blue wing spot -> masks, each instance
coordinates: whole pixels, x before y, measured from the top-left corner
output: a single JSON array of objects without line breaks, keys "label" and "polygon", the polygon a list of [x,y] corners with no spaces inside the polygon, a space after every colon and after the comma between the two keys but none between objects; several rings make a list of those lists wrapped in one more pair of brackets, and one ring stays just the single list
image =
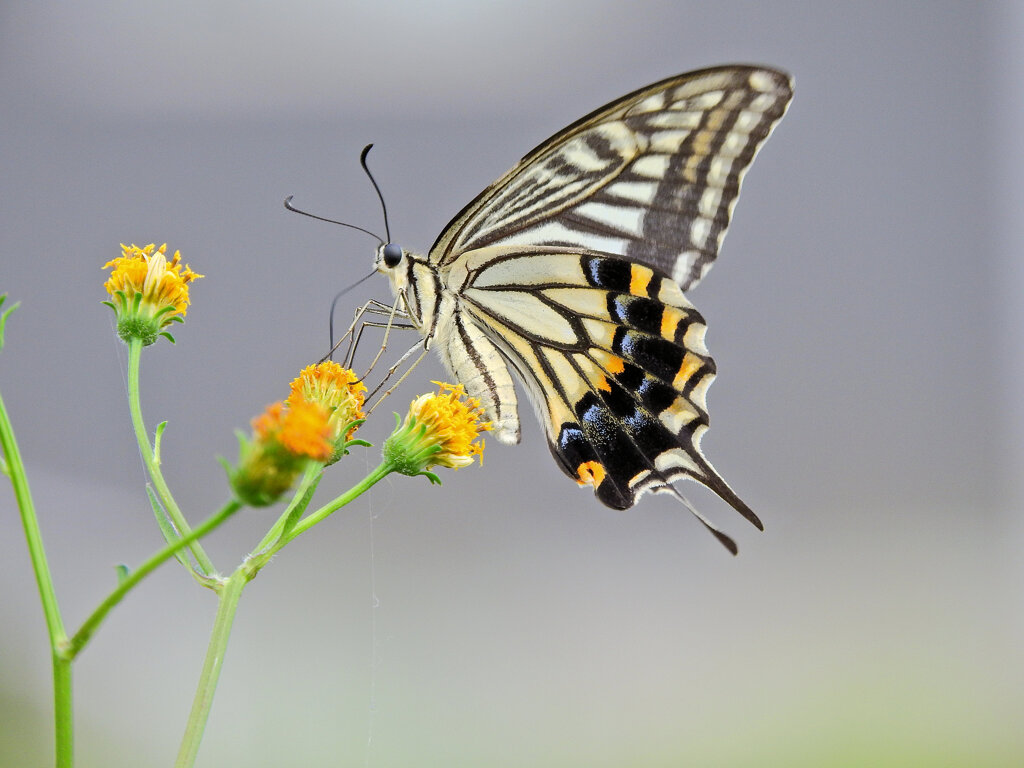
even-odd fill
[{"label": "blue wing spot", "polygon": [[631,266],[629,262],[623,260],[591,256],[582,256],[581,261],[582,269],[589,283],[593,286],[610,290],[628,293],[631,280]]}]

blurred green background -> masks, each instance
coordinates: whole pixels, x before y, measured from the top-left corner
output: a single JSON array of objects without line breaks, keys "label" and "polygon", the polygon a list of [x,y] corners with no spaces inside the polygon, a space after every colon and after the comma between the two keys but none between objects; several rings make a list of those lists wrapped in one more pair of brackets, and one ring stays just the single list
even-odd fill
[{"label": "blurred green background", "polygon": [[[796,101],[750,173],[720,261],[691,298],[705,315],[720,375],[712,391],[707,456],[767,524],[761,535],[706,492],[682,489],[741,544],[734,560],[670,499],[649,498],[626,514],[605,509],[560,474],[528,412],[523,446],[489,445],[484,466],[445,474],[442,489],[403,477],[387,483],[284,551],[244,593],[198,765],[247,766],[1012,766],[1024,764],[1024,603],[1022,287],[1024,9],[1020,3],[584,2],[373,2],[58,3],[0,4],[0,289],[20,301],[0,361],[0,386],[21,440],[67,625],[75,627],[115,582],[115,563],[137,564],[159,546],[125,404],[123,347],[114,339],[99,268],[125,243],[169,242],[201,274],[186,325],[143,357],[143,408],[150,426],[166,418],[165,469],[185,511],[199,520],[227,496],[216,455],[235,456],[233,431],[286,391],[288,381],[325,351],[330,297],[369,271],[374,243],[362,235],[285,213],[283,197],[316,212],[379,230],[378,203],[356,164],[361,146],[376,141],[372,164],[387,196],[395,240],[423,250],[453,214],[536,143],[607,100],[670,74],[732,60],[771,63],[796,75]],[[118,607],[74,668],[80,766],[168,766],[183,730],[216,606],[177,566],[166,566]],[[0,766],[41,766],[50,763],[50,673],[43,621],[10,491],[0,495]],[[226,571],[261,537],[274,512],[250,511],[214,535],[208,550]],[[400,409],[442,372],[423,366],[360,435],[379,444]],[[377,461],[373,448],[332,469],[320,497],[345,489]],[[383,278],[350,295],[346,313],[368,297],[388,298]]]}]

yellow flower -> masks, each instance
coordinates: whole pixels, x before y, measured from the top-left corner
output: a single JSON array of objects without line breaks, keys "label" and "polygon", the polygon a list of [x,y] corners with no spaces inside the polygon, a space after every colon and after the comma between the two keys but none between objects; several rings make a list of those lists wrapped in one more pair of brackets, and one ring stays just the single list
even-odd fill
[{"label": "yellow flower", "polygon": [[342,439],[348,441],[365,418],[362,408],[364,404],[366,388],[351,370],[345,368],[333,361],[324,361],[315,365],[307,366],[291,384],[291,393],[286,402],[290,404],[298,398],[322,404],[331,413],[330,422],[336,440]]},{"label": "yellow flower", "polygon": [[122,255],[106,263],[103,268],[113,268],[104,286],[114,301],[105,303],[115,311],[118,319],[118,332],[122,339],[140,338],[145,346],[154,343],[160,334],[174,340],[164,329],[172,322],[183,322],[189,303],[189,283],[203,276],[192,271],[188,265],[181,264],[180,252],[176,251],[169,262],[166,257],[166,243],[157,249],[154,243],[141,248],[134,245],[128,246],[121,244]]},{"label": "yellow flower", "polygon": [[264,506],[272,503],[290,488],[308,460],[324,462],[330,459],[336,449],[330,439],[329,412],[322,404],[300,399],[287,404],[280,402],[274,403],[252,422],[254,436],[251,441],[240,435],[240,455],[238,468],[228,468],[229,479],[237,497],[251,506]]},{"label": "yellow flower", "polygon": [[440,391],[423,395],[414,400],[404,421],[384,443],[384,458],[394,465],[394,471],[408,475],[425,475],[433,482],[440,482],[436,476],[426,471],[435,466],[443,466],[456,469],[472,464],[474,455],[482,457],[483,441],[475,442],[482,432],[491,430],[491,423],[484,421],[481,403],[475,398],[467,397],[463,386],[437,382]]}]

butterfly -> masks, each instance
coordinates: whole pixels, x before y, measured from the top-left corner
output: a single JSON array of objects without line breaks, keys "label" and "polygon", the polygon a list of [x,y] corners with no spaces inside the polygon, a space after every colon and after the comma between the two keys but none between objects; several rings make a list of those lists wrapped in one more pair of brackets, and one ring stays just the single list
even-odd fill
[{"label": "butterfly", "polygon": [[705,321],[683,293],[699,283],[718,255],[746,169],[787,108],[793,93],[789,75],[766,67],[730,65],[681,74],[634,91],[581,118],[538,146],[467,205],[443,230],[425,256],[383,241],[376,253],[374,268],[388,277],[396,300],[451,374],[479,401],[498,441],[511,445],[520,442],[519,402],[513,380],[518,378],[535,408],[558,466],[580,485],[591,486],[600,502],[615,509],[629,509],[646,491],[673,493],[734,555],[737,545],[699,513],[672,484],[685,477],[709,487],[760,530],[763,524],[706,460],[699,445],[709,423],[705,395],[717,371],[704,343]]}]

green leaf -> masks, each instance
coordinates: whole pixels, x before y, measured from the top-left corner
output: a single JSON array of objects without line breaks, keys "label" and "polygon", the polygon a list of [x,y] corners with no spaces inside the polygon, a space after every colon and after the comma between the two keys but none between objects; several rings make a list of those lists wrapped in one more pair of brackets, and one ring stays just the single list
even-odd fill
[{"label": "green leaf", "polygon": [[[4,330],[7,319],[19,306],[20,302],[16,302],[0,314],[0,349],[2,349],[4,345]],[[1,308],[8,294],[2,294],[0,297],[0,306]]]},{"label": "green leaf", "polygon": [[117,576],[117,580],[119,585],[125,581],[131,574],[130,568],[125,564],[122,563],[115,566],[115,571]]},{"label": "green leaf", "polygon": [[167,421],[166,420],[159,423],[156,428],[154,442],[154,460],[155,464],[160,465],[161,461],[161,456],[160,452],[161,448],[161,441],[162,435],[167,425]]},{"label": "green leaf", "polygon": [[[181,536],[161,504],[152,487],[147,484],[146,488],[157,523],[167,543],[171,544],[180,540]],[[201,569],[190,561],[186,554],[185,550],[180,549],[173,555],[186,568],[202,573]]]}]

